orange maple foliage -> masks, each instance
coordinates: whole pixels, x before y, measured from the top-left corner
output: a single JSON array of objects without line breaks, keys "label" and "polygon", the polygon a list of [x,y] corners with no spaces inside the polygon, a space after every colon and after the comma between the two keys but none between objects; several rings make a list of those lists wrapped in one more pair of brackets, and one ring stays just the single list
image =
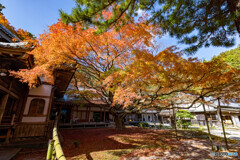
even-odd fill
[{"label": "orange maple foliage", "polygon": [[17,29],[16,31],[15,27],[13,27],[5,17],[4,15],[0,14],[0,24],[2,24],[2,25],[16,36],[20,39],[14,38],[13,37],[13,41],[19,41],[19,39],[25,41],[29,42],[28,46],[37,45],[37,43],[34,39],[33,35],[32,35],[28,32],[27,31],[22,29]]},{"label": "orange maple foliage", "polygon": [[[134,50],[146,51],[154,47],[153,42],[155,35],[159,33],[159,28],[151,25],[147,25],[143,23],[131,23],[124,26],[118,31],[111,29],[101,34],[96,34],[96,29],[92,27],[83,30],[81,24],[70,25],[66,25],[59,21],[59,22],[49,27],[49,31],[41,35],[39,39],[40,45],[28,54],[34,55],[36,65],[38,69],[26,70],[21,70],[12,74],[22,78],[29,83],[30,86],[34,86],[37,76],[48,76],[48,80],[54,78],[49,78],[55,70],[60,69],[76,68],[76,71],[68,93],[74,96],[79,96],[89,101],[95,98],[101,99],[106,104],[111,105],[113,92],[107,89],[103,82],[108,75],[120,69],[124,69],[126,65],[131,64],[135,55],[133,54]],[[88,88],[88,90],[82,91],[81,87]],[[31,73],[33,76],[27,76],[27,73]]]},{"label": "orange maple foliage", "polygon": [[159,108],[166,108],[171,106],[173,101],[179,101],[183,95],[188,102],[193,104],[201,100],[201,96],[222,96],[226,101],[235,98],[239,95],[240,71],[233,68],[220,59],[214,59],[209,62],[201,62],[195,58],[183,59],[180,52],[174,52],[174,47],[171,47],[155,55],[147,52],[137,51],[134,52],[135,56],[133,62],[124,69],[110,75],[105,81],[109,88],[115,87],[115,93],[113,99],[113,104],[123,104],[125,107],[130,106],[137,106]]},{"label": "orange maple foliage", "polygon": [[[35,71],[36,75],[42,75],[43,70],[46,70],[50,73],[57,69],[63,69],[74,66],[82,70],[84,68],[96,73],[101,74],[114,67],[120,68],[124,68],[131,60],[132,56],[132,51],[137,48],[143,50],[153,46],[151,41],[154,37],[153,35],[159,31],[158,29],[150,25],[146,25],[141,23],[131,24],[125,26],[118,32],[114,30],[109,30],[109,31],[99,35],[95,34],[95,28],[91,28],[83,30],[81,25],[77,24],[73,26],[69,25],[66,25],[59,21],[58,23],[53,25],[49,27],[49,31],[44,33],[40,36],[39,41],[40,45],[28,54],[33,54],[35,59],[35,63],[38,68],[42,68]],[[25,76],[26,69],[14,74],[17,74],[24,79],[29,82],[30,86],[34,83],[33,79],[29,79],[29,77]]]},{"label": "orange maple foliage", "polygon": [[[156,54],[151,54],[156,48],[153,41],[156,35],[160,32],[158,27],[141,23],[131,23],[124,26],[118,31],[111,29],[99,35],[95,33],[96,29],[93,27],[83,30],[81,24],[69,25],[65,25],[61,21],[49,27],[49,31],[41,35],[39,39],[39,46],[29,53],[34,55],[36,68],[29,70],[23,70],[12,73],[21,78],[32,86],[34,86],[38,76],[45,76],[52,84],[54,79],[51,74],[58,69],[76,68],[76,71],[68,91],[72,96],[83,98],[91,103],[91,100],[97,98],[112,107],[111,111],[115,118],[117,126],[122,122],[116,120],[122,120],[127,113],[126,111],[135,111],[144,107],[162,108],[171,105],[173,101],[180,99],[179,95],[184,95],[189,100],[193,102],[197,102],[201,96],[214,96],[231,89],[237,92],[239,84],[239,70],[233,69],[224,62],[219,59],[215,59],[209,62],[202,62],[195,58],[184,59],[181,52],[176,52],[176,47],[170,47]],[[229,97],[236,97],[236,94],[228,94]],[[31,72],[31,76],[26,75]]]}]

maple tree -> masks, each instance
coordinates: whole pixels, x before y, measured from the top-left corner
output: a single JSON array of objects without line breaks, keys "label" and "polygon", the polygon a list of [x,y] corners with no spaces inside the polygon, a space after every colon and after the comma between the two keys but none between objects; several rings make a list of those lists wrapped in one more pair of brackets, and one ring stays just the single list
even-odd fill
[{"label": "maple tree", "polygon": [[[49,31],[41,35],[39,39],[39,45],[29,54],[33,54],[35,58],[36,67],[30,70],[23,70],[11,73],[26,82],[32,87],[36,84],[37,77],[44,76],[50,83],[54,83],[53,72],[58,69],[77,68],[67,93],[73,96],[82,98],[92,104],[94,99],[100,100],[107,105],[111,107],[110,112],[114,115],[117,128],[123,128],[123,119],[127,113],[145,108],[153,108],[157,109],[170,108],[173,103],[181,99],[180,96],[184,99],[191,103],[190,108],[195,103],[202,100],[203,96],[218,95],[224,91],[234,88],[239,81],[238,72],[219,59],[212,60],[211,62],[202,62],[195,58],[184,59],[181,52],[177,52],[175,47],[170,47],[158,53],[156,51],[157,47],[154,43],[153,38],[160,33],[159,27],[145,24],[143,19],[138,23],[129,23],[123,26],[117,31],[112,28],[101,34],[95,34],[97,28],[91,27],[84,30],[82,24],[66,25],[60,21],[56,24],[49,27]],[[110,16],[109,12],[105,12],[106,19]],[[230,100],[234,94],[228,94]]]},{"label": "maple tree", "polygon": [[[171,105],[174,113],[174,108],[181,108],[181,103],[188,104],[183,109],[191,108],[196,103],[202,103],[205,115],[205,119],[209,133],[209,138],[213,147],[208,121],[206,114],[205,104],[210,104],[212,103],[221,97],[221,101],[227,103],[232,102],[238,102],[240,79],[240,70],[233,68],[220,58],[214,58],[208,62],[200,62],[199,60],[190,58],[188,59],[183,59],[180,53],[176,53],[170,48],[163,51],[156,55],[153,55],[149,53],[137,52],[136,53],[135,61],[124,70],[115,73],[108,78],[115,79],[120,79],[115,86],[117,87],[114,99],[116,103],[124,103],[126,106],[131,105],[154,108],[159,110],[166,109],[170,109]],[[180,106],[172,106],[178,103]],[[206,101],[205,97],[209,99]],[[120,81],[122,85],[119,85]],[[181,102],[183,98],[183,102]]]},{"label": "maple tree", "polygon": [[[73,96],[82,98],[92,104],[95,99],[102,101],[105,105],[111,106],[110,111],[115,118],[116,126],[118,128],[122,128],[123,119],[129,110],[129,112],[134,108],[129,106],[125,107],[121,104],[113,103],[114,89],[107,88],[106,85],[103,85],[103,81],[108,77],[108,75],[118,70],[125,68],[126,65],[130,64],[134,55],[134,50],[147,50],[153,46],[153,41],[152,41],[159,32],[159,29],[155,27],[141,23],[131,23],[123,27],[119,31],[111,30],[99,35],[95,34],[96,28],[91,27],[83,31],[81,24],[70,25],[66,25],[59,21],[58,23],[49,27],[49,31],[41,35],[39,39],[39,46],[29,53],[34,55],[36,67],[30,70],[21,70],[17,72],[11,72],[11,73],[24,81],[29,83],[30,87],[34,87],[36,84],[37,77],[44,76],[50,83],[54,82],[53,74],[56,69],[65,69],[71,67],[77,69],[70,85],[67,93]],[[86,88],[83,91],[82,88]]]},{"label": "maple tree", "polygon": [[[181,57],[181,53],[174,53],[173,48],[169,48],[156,55],[150,54],[152,53],[135,52],[136,56],[136,60],[124,70],[122,70],[113,74],[108,78],[114,79],[118,79],[122,78],[120,86],[118,81],[115,85],[119,88],[115,91],[119,94],[115,100],[118,103],[123,102],[128,105],[132,103],[147,105],[153,105],[162,104],[163,106],[170,105],[171,101],[167,98],[174,99],[170,95],[174,93],[181,93],[195,96],[199,95],[194,102],[196,102],[203,96],[212,96],[221,95],[222,92],[229,93],[233,88],[238,86],[239,82],[239,70],[235,69],[228,65],[223,60],[216,58],[208,62],[201,62],[195,58],[185,59]],[[129,91],[136,94],[131,98],[126,96]],[[139,101],[135,100],[139,97]]]},{"label": "maple tree", "polygon": [[[223,61],[219,59],[214,59],[209,62],[201,62],[195,58],[184,59],[181,52],[176,52],[174,47],[170,47],[156,54],[151,52],[154,47],[152,41],[154,34],[160,31],[154,27],[143,24],[132,24],[122,27],[120,31],[110,30],[99,35],[95,34],[96,28],[83,29],[79,23],[74,26],[68,25],[59,22],[49,27],[49,31],[40,36],[40,41],[41,45],[35,48],[30,54],[33,54],[36,60],[36,67],[31,70],[22,70],[13,74],[21,78],[31,86],[35,83],[38,76],[43,76],[53,83],[52,73],[57,69],[63,69],[71,67],[76,67],[76,72],[67,93],[74,96],[83,98],[90,103],[94,103],[90,100],[96,99],[100,100],[111,107],[111,112],[115,117],[117,127],[122,128],[123,119],[128,112],[139,110],[145,108],[155,108],[159,109],[166,108],[170,108],[172,102],[180,99],[180,93],[192,101],[192,105],[200,100],[204,96],[211,96],[218,95],[224,91],[233,89],[239,81],[239,71],[230,67]],[[30,73],[33,76],[26,76]],[[232,95],[228,97],[230,100]]]}]

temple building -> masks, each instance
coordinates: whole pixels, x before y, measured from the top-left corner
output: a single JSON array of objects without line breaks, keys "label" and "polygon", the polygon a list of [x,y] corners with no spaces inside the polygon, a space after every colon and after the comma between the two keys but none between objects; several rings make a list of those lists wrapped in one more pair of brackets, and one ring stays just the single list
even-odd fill
[{"label": "temple building", "polygon": [[9,75],[9,70],[17,71],[21,69],[30,69],[34,67],[34,60],[33,56],[27,53],[33,49],[25,47],[25,43],[21,42],[12,42],[12,38],[18,38],[0,24],[0,142],[6,142],[24,139],[29,138],[38,137],[47,138],[49,134],[52,129],[53,123],[50,118],[51,113],[51,109],[54,97],[62,97],[73,75],[75,70],[71,68],[64,70],[55,71],[54,75],[55,81],[55,85],[48,84],[42,77],[38,77],[37,87],[30,90],[26,83],[22,83],[19,79]]},{"label": "temple building", "polygon": [[92,127],[106,127],[113,121],[113,117],[109,112],[109,107],[102,102],[98,100],[92,100],[90,103],[84,100],[74,98],[72,99],[66,98],[59,98],[54,100],[53,109],[53,110],[57,110],[60,109],[61,115],[59,122],[59,126],[60,128],[64,128],[85,127],[83,128]]},{"label": "temple building", "polygon": [[[153,110],[144,110],[137,112],[139,113],[134,113],[128,114],[125,118],[125,124],[129,124],[136,125],[141,122],[145,122],[149,124],[150,125],[158,125],[162,124],[164,126],[172,126],[173,114],[173,113],[171,109],[169,110],[163,110],[159,111]],[[239,104],[230,104],[235,106],[236,107],[230,106],[221,106],[222,114],[222,119],[225,125],[228,126],[236,126],[234,127],[240,126],[240,109]],[[194,119],[189,119],[189,123],[191,120],[192,124],[198,125],[205,126],[206,126],[206,122],[204,112],[202,105],[196,104],[193,108],[187,109],[194,117]],[[206,110],[207,118],[209,122],[210,126],[221,126],[221,121],[220,117],[219,112],[217,109],[217,106],[207,106],[206,104]]]}]

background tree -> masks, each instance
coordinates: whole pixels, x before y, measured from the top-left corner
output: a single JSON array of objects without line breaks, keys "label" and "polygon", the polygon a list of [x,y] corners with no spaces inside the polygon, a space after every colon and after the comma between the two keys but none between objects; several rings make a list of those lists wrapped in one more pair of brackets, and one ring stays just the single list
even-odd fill
[{"label": "background tree", "polygon": [[188,110],[178,110],[176,114],[176,116],[177,120],[178,118],[177,123],[180,127],[181,128],[188,128],[189,125],[190,127],[191,123],[191,119],[195,118],[194,117]]},{"label": "background tree", "polygon": [[237,48],[224,52],[218,55],[218,57],[222,59],[228,63],[228,64],[234,68],[239,69],[240,69],[240,46],[237,47]]},{"label": "background tree", "polygon": [[3,14],[2,11],[5,7],[0,3],[0,14]]},{"label": "background tree", "polygon": [[[215,46],[222,46],[229,47],[234,45],[236,33],[240,34],[240,0],[175,0],[177,1],[169,0],[159,0],[161,1],[153,0],[119,0],[121,1],[111,0],[104,1],[94,0],[89,1],[83,0],[75,0],[77,6],[75,7],[70,15],[61,10],[60,11],[62,20],[66,23],[71,23],[82,22],[87,25],[92,24],[98,26],[101,32],[104,31],[112,25],[119,24],[117,27],[124,25],[127,21],[132,20],[132,16],[138,17],[138,11],[144,10],[150,14],[149,21],[160,25],[162,30],[179,39],[181,43],[189,44],[191,46],[185,50],[189,53],[193,53],[196,52],[198,48],[202,47]],[[107,19],[102,18],[102,10],[112,10],[114,15]]]}]

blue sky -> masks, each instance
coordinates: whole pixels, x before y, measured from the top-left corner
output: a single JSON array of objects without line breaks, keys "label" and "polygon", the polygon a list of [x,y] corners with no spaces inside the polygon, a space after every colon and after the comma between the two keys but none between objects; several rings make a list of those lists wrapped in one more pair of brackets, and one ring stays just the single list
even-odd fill
[{"label": "blue sky", "polygon": [[[75,6],[75,2],[72,0],[4,0],[0,2],[6,7],[3,11],[4,15],[15,28],[21,28],[26,30],[32,33],[36,36],[44,32],[43,31],[48,29],[47,27],[57,22],[59,18],[59,9],[63,9],[66,13],[71,13],[72,8]],[[217,47],[201,48],[194,56],[200,59],[204,59],[209,60],[215,55],[217,55],[224,51],[232,49],[237,47],[240,43],[240,39],[237,37],[237,42],[235,46],[230,48],[221,47]],[[181,48],[183,48],[183,45],[177,43],[177,39],[169,37],[168,35],[164,35],[160,41],[163,50],[165,48],[172,45],[176,45]]]}]

